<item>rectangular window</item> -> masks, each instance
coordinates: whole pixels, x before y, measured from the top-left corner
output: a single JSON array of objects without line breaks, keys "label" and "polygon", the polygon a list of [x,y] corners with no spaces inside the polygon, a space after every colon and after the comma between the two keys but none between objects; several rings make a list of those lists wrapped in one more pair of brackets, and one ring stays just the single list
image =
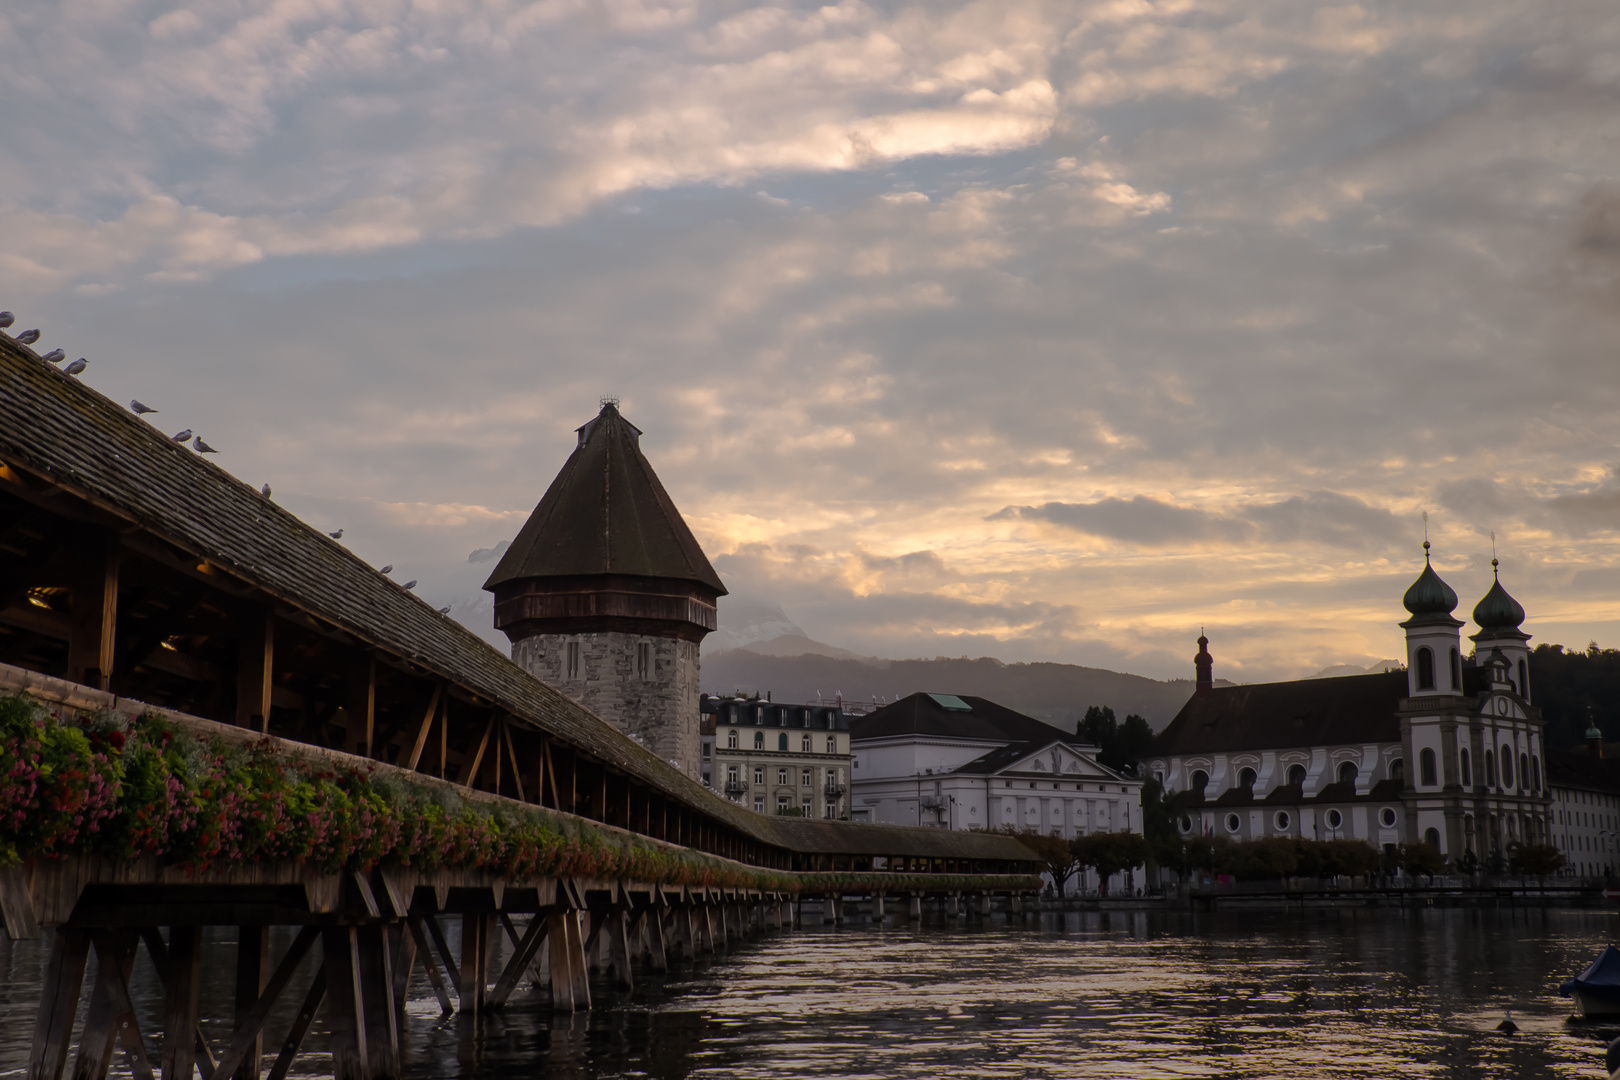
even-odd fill
[{"label": "rectangular window", "polygon": [[705,741],[702,745],[702,756],[705,760],[711,757],[711,744]]},{"label": "rectangular window", "polygon": [[802,816],[808,818],[813,816],[813,806],[811,798],[805,798],[801,800],[801,810]]},{"label": "rectangular window", "polygon": [[777,783],[780,785],[786,785],[789,783],[788,774],[788,769],[784,767],[778,769],[778,776]]},{"label": "rectangular window", "polygon": [[828,736],[826,740],[826,754],[837,754],[837,744],[835,736]]},{"label": "rectangular window", "polygon": [[809,768],[805,768],[801,770],[801,786],[806,787],[811,787],[813,771]]},{"label": "rectangular window", "polygon": [[738,779],[738,770],[737,766],[733,765],[727,767],[727,777],[729,782],[736,782]]},{"label": "rectangular window", "polygon": [[581,662],[581,646],[579,641],[570,640],[565,643],[565,679],[574,680],[580,678]]},{"label": "rectangular window", "polygon": [[812,751],[812,737],[807,734],[802,736],[801,741],[801,752],[808,753]]},{"label": "rectangular window", "polygon": [[753,803],[753,808],[755,812],[762,813],[764,812],[764,800],[763,796],[755,796]]},{"label": "rectangular window", "polygon": [[786,810],[790,804],[789,797],[786,795],[779,795],[777,799],[777,808],[779,811]]},{"label": "rectangular window", "polygon": [[764,786],[765,781],[765,771],[763,767],[755,767],[754,772],[754,785]]},{"label": "rectangular window", "polygon": [[636,675],[639,680],[646,681],[652,677],[652,660],[651,653],[652,647],[650,642],[638,642],[636,650]]}]

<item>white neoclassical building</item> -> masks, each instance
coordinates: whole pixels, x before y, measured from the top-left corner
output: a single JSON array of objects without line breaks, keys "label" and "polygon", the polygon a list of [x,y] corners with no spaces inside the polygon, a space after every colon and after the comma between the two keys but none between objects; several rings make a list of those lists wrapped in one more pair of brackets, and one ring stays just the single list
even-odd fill
[{"label": "white neoclassical building", "polygon": [[864,821],[959,829],[1027,828],[1068,837],[1103,831],[1140,831],[1140,781],[1097,763],[1096,748],[1040,721],[979,697],[916,693],[851,721],[852,819]]},{"label": "white neoclassical building", "polygon": [[1404,596],[1407,670],[1337,678],[1215,687],[1207,639],[1200,636],[1195,694],[1161,735],[1147,770],[1176,794],[1183,833],[1246,839],[1268,836],[1359,839],[1379,847],[1426,842],[1454,861],[1470,850],[1482,859],[1522,841],[1550,842],[1551,794],[1539,712],[1530,702],[1528,635],[1518,629],[1526,614],[1497,580],[1474,610],[1473,657],[1462,653],[1456,595],[1430,566],[1425,542],[1425,567]]}]

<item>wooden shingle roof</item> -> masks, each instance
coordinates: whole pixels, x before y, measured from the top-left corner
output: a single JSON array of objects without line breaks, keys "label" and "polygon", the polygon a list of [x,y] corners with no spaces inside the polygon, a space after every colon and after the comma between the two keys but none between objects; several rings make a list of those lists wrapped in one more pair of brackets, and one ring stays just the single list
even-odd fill
[{"label": "wooden shingle roof", "polygon": [[490,590],[507,582],[533,578],[621,575],[697,582],[725,596],[726,589],[638,445],[641,432],[621,416],[613,404],[605,402],[598,417],[579,430],[579,442],[483,587]]},{"label": "wooden shingle roof", "polygon": [[[794,851],[795,832],[781,827],[787,819],[769,818],[724,800],[622,734],[561,693],[527,673],[466,628],[448,618],[285,509],[78,380],[43,362],[34,352],[0,332],[0,462],[46,478],[101,511],[262,592],[276,602],[489,701],[519,722],[565,741],[630,776],[759,842]],[[967,834],[918,829],[930,835],[935,857],[953,856]],[[996,858],[1028,862],[1031,853],[1008,837]],[[826,823],[829,828],[859,832],[865,825]]]}]

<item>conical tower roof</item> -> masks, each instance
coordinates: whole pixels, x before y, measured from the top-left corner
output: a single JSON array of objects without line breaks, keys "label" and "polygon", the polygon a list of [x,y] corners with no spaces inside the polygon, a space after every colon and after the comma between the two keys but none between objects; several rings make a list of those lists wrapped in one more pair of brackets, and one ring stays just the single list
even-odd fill
[{"label": "conical tower roof", "polygon": [[487,590],[522,579],[606,575],[620,575],[697,582],[724,596],[726,589],[638,445],[641,431],[622,417],[613,401],[606,401],[595,419],[578,429],[579,443],[483,587]]}]

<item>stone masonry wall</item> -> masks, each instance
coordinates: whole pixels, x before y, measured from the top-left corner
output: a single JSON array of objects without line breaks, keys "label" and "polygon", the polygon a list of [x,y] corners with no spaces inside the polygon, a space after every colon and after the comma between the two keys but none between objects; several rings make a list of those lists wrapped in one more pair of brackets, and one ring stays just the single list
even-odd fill
[{"label": "stone masonry wall", "polygon": [[[569,635],[537,635],[513,644],[512,660],[540,680],[552,685],[690,776],[698,778],[700,750],[699,699],[699,644],[681,639],[616,633]],[[647,678],[637,677],[637,645],[650,644],[652,666]],[[569,641],[580,643],[579,676],[570,679],[565,669]]]}]

